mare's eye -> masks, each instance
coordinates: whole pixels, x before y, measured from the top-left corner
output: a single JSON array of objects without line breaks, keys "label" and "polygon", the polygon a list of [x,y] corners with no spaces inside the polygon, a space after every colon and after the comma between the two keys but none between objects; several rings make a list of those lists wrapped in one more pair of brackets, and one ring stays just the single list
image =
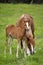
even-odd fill
[{"label": "mare's eye", "polygon": [[30,27],[30,22],[29,25]]}]

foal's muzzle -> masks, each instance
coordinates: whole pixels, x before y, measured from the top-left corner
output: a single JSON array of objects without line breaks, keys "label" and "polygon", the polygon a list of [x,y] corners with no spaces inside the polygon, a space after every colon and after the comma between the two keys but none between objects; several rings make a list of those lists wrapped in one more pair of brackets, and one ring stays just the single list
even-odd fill
[{"label": "foal's muzzle", "polygon": [[27,33],[29,30],[30,29],[26,29]]}]

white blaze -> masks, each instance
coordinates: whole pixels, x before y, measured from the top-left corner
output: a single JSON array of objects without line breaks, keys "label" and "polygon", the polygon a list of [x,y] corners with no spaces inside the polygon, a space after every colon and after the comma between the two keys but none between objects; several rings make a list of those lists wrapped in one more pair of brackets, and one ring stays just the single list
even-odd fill
[{"label": "white blaze", "polygon": [[26,22],[26,25],[28,29],[28,22]]},{"label": "white blaze", "polygon": [[30,25],[29,27],[28,22],[26,22],[27,29],[30,29]]}]

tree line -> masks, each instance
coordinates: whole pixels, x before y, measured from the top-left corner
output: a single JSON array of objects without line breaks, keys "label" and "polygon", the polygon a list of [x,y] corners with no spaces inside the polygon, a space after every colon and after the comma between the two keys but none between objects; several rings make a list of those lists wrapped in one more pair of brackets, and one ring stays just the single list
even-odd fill
[{"label": "tree line", "polygon": [[43,3],[43,0],[0,0],[1,3],[22,3],[33,4],[34,3],[39,4]]}]

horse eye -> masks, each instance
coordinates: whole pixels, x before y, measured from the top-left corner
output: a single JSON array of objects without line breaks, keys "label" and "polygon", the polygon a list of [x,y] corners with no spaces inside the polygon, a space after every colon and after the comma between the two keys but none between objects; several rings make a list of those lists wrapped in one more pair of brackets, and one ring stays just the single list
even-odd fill
[{"label": "horse eye", "polygon": [[30,27],[30,22],[29,25]]}]

